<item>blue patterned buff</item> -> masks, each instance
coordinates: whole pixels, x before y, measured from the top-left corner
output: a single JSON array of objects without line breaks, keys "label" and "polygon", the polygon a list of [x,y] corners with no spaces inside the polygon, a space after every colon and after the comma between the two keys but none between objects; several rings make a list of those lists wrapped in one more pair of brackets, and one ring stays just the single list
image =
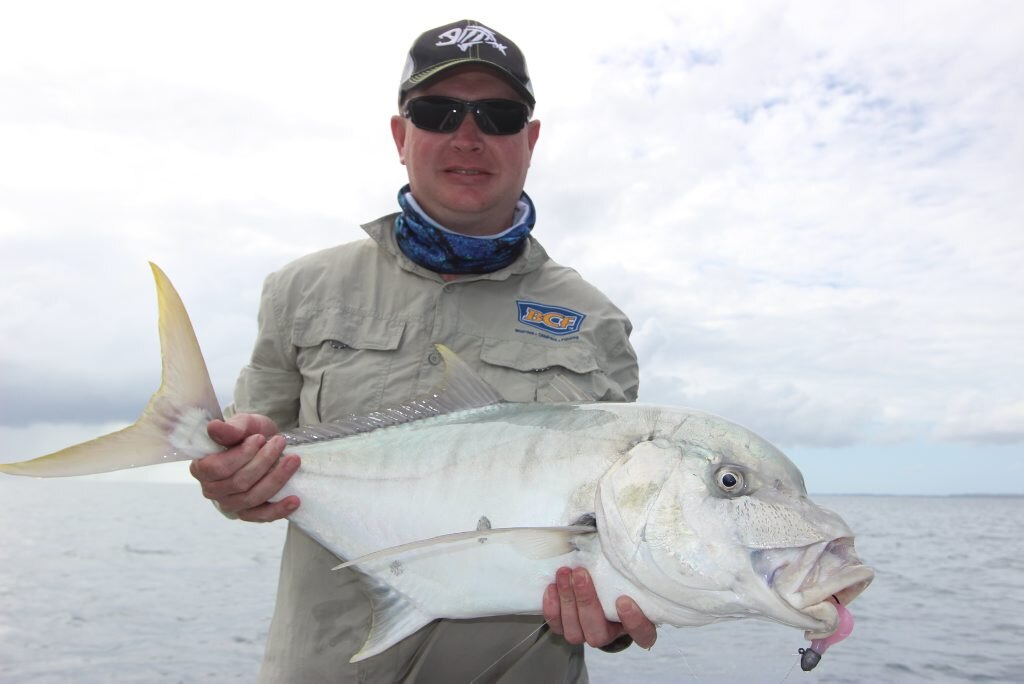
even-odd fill
[{"label": "blue patterned buff", "polygon": [[396,240],[403,253],[416,264],[435,272],[445,274],[477,274],[494,272],[511,264],[521,254],[527,238],[535,223],[536,215],[533,203],[524,191],[516,208],[512,226],[503,232],[488,236],[469,236],[454,232],[443,227],[424,213],[411,194],[410,188],[407,184],[399,191],[398,200],[403,212],[395,219],[394,228]]}]

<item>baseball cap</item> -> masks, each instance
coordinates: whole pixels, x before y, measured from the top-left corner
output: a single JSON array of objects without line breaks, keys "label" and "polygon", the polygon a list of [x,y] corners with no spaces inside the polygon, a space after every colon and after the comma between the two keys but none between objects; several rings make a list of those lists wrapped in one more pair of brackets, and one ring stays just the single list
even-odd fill
[{"label": "baseball cap", "polygon": [[494,69],[523,96],[531,107],[535,105],[534,93],[523,53],[510,39],[477,21],[465,19],[426,31],[418,37],[411,47],[402,76],[399,94],[399,103],[409,91],[435,78],[450,68],[468,64],[480,65]]}]

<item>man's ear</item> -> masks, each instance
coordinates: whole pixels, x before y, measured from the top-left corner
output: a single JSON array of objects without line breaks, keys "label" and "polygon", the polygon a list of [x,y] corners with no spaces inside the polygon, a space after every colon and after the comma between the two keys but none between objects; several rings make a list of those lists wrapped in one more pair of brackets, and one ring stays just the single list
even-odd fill
[{"label": "man's ear", "polygon": [[391,117],[391,132],[399,155],[400,163],[405,165],[404,148],[407,130],[406,125],[406,118],[396,115]]},{"label": "man's ear", "polygon": [[539,136],[541,126],[541,122],[538,120],[532,120],[527,123],[527,139],[529,148],[532,153]]}]

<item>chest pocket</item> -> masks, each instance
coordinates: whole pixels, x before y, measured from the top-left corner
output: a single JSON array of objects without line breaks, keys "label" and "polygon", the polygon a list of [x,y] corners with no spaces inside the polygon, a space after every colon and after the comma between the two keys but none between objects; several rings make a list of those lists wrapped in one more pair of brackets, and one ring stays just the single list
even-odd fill
[{"label": "chest pocket", "polygon": [[292,332],[292,344],[298,348],[297,360],[303,377],[303,387],[300,394],[300,425],[334,421],[354,413],[365,413],[380,408],[382,396],[395,362],[406,322],[350,311],[325,310],[296,317]]},{"label": "chest pocket", "polygon": [[583,342],[563,343],[550,346],[512,340],[485,339],[481,349],[481,375],[501,392],[507,401],[526,402],[532,401],[551,402],[564,401],[564,394],[551,383],[557,377],[561,375],[594,401],[616,399],[615,391],[604,372],[600,367],[593,349]]}]

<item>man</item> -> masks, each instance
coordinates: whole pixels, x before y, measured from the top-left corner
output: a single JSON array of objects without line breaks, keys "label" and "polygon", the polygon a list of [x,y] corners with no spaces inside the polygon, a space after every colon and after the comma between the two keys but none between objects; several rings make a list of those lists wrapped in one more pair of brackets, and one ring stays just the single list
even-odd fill
[{"label": "man", "polygon": [[[231,449],[193,463],[192,472],[223,512],[252,522],[284,518],[301,504],[295,496],[269,502],[299,466],[298,456],[283,454],[284,440],[276,431],[376,410],[428,392],[439,383],[442,371],[433,343],[445,342],[510,401],[554,401],[551,380],[562,374],[599,400],[635,400],[639,376],[626,317],[578,274],[551,261],[530,233],[537,213],[522,188],[541,124],[529,118],[536,100],[520,49],[502,35],[467,19],[423,33],[412,46],[399,92],[400,114],[391,119],[391,132],[410,184],[398,193],[401,211],[363,226],[371,238],[309,255],[270,275],[265,283],[254,355],[237,382],[232,417],[209,424],[210,437]],[[656,632],[630,598],[617,601],[621,623],[607,622],[586,571],[562,568],[542,598],[546,626],[535,616],[435,622],[377,657],[355,664],[347,662],[368,633],[370,608],[354,571],[330,572],[338,559],[291,525],[283,554],[278,596],[260,677],[265,682],[369,681],[587,681],[580,643],[617,650],[634,640],[649,648]]]}]

